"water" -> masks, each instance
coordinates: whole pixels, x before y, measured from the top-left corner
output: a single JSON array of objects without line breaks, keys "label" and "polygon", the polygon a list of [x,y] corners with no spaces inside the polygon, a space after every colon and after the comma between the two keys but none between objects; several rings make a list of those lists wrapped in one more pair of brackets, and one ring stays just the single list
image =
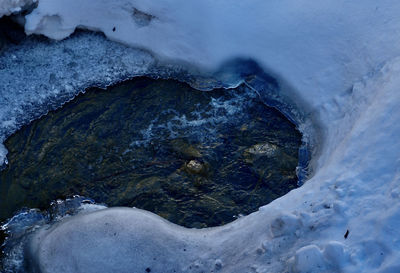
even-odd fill
[{"label": "water", "polygon": [[196,228],[221,225],[232,221],[239,215],[247,215],[297,186],[296,168],[298,161],[298,151],[301,144],[301,135],[289,121],[275,109],[266,107],[252,90],[244,86],[233,89],[203,92],[192,89],[188,85],[170,80],[153,80],[146,78],[137,78],[106,90],[92,89],[68,103],[62,108],[24,127],[4,142],[9,152],[9,165],[0,175],[0,217],[4,220],[23,207],[46,209],[52,200],[77,194],[90,197],[96,201],[111,206],[128,206],[146,209],[180,225]]}]

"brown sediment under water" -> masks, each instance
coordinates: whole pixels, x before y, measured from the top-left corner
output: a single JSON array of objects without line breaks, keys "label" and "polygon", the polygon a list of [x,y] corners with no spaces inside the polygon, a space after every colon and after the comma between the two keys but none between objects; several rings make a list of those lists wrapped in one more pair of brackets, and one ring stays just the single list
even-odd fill
[{"label": "brown sediment under water", "polygon": [[57,110],[25,126],[6,140],[9,164],[0,174],[0,221],[10,217],[22,207],[46,209],[52,200],[77,195],[85,196],[110,206],[124,206],[135,207],[151,211],[179,225],[198,228],[221,225],[232,221],[240,215],[246,215],[297,187],[296,167],[298,162],[298,151],[301,144],[301,136],[294,126],[278,111],[263,104],[255,93],[244,86],[226,90],[220,89],[207,92],[198,91],[185,84],[171,80],[154,80],[147,78],[135,78],[104,90],[92,88]]}]

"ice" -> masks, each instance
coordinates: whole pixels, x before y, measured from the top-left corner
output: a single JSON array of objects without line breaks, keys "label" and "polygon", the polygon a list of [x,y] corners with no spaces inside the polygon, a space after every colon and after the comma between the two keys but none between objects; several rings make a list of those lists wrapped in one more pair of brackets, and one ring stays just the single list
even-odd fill
[{"label": "ice", "polygon": [[[312,157],[313,176],[301,187],[263,207],[259,211],[239,219],[228,225],[212,229],[190,230],[176,226],[151,213],[135,209],[113,208],[71,217],[48,229],[40,229],[32,238],[28,257],[41,272],[144,272],[148,269],[154,272],[268,272],[397,272],[400,268],[400,233],[398,229],[400,214],[399,196],[400,166],[398,137],[400,133],[400,89],[400,3],[395,0],[357,2],[342,0],[314,1],[298,0],[244,1],[234,4],[230,1],[199,1],[99,0],[94,6],[91,0],[41,0],[37,9],[27,17],[26,29],[27,33],[40,33],[59,40],[71,34],[77,27],[101,31],[111,40],[150,50],[161,63],[173,65],[180,63],[191,64],[211,73],[215,72],[228,83],[237,70],[226,69],[246,62],[230,62],[239,58],[252,59],[261,70],[277,78],[279,95],[289,105],[303,113],[299,127],[306,134],[313,127],[318,128],[311,133],[318,141],[318,153]],[[271,92],[264,92],[265,85],[258,84],[260,72],[252,81],[243,76],[242,80],[267,100]],[[16,109],[22,113],[33,106]]]},{"label": "ice", "polygon": [[[127,78],[149,73],[155,62],[153,57],[145,51],[130,48],[110,42],[98,34],[81,33],[65,41],[58,43],[35,38],[29,39],[16,46],[11,46],[0,54],[0,143],[4,141],[9,135],[28,122],[41,116],[70,100],[89,86],[96,86],[105,87],[111,84]],[[7,151],[1,143],[0,146],[0,167],[6,158]]]},{"label": "ice", "polygon": [[[68,39],[58,42],[35,37],[29,38],[17,46],[10,46],[0,54],[0,167],[6,159],[7,151],[2,143],[10,135],[23,125],[59,107],[87,88],[92,86],[105,87],[123,80],[137,76],[147,75],[156,78],[173,78],[188,82],[196,88],[203,90],[221,87],[236,87],[241,81],[240,75],[234,75],[222,82],[216,77],[188,71],[187,67],[181,64],[167,64],[155,59],[148,51],[128,47],[109,41],[100,34],[84,32],[79,32]],[[261,79],[260,81],[265,90],[262,94],[276,90],[276,88],[266,88],[267,81]],[[235,105],[220,105],[219,108],[234,109]],[[247,69],[247,60],[241,63],[243,69]],[[221,72],[226,68],[221,67]],[[249,68],[254,64],[250,63]]]},{"label": "ice", "polygon": [[19,13],[24,10],[31,6],[33,4],[37,2],[37,0],[4,0],[0,1],[0,19],[2,16],[9,15],[15,13]]},{"label": "ice", "polygon": [[[199,237],[200,235],[187,229],[181,228],[147,212],[126,208],[112,208],[104,214],[96,212],[89,214],[84,224],[79,220],[82,216],[67,219],[64,227],[60,229],[52,229],[51,233],[41,235],[48,239],[46,242],[42,241],[32,244],[30,251],[40,253],[40,255],[47,256],[47,251],[38,250],[39,246],[48,245],[52,250],[56,240],[65,246],[59,258],[50,262],[49,267],[40,265],[41,272],[68,272],[69,268],[65,267],[64,262],[74,264],[73,257],[68,254],[71,247],[81,244],[76,254],[82,258],[82,263],[75,264],[78,270],[90,264],[93,258],[101,262],[94,264],[91,268],[87,268],[87,272],[103,272],[111,268],[118,272],[145,272],[146,268],[150,268],[152,272],[173,272],[174,268],[178,272],[182,272],[182,261],[195,260],[191,256],[197,251],[206,247],[191,245],[193,235]],[[90,230],[104,239],[99,241],[96,237],[88,238],[84,232]],[[72,225],[77,227],[68,237],[58,236],[67,230],[71,230]],[[97,246],[107,251],[101,253],[96,252]],[[134,229],[127,230],[125,224],[135,226]],[[154,229],[159,232],[159,236],[154,237]],[[108,256],[113,251],[115,256]],[[124,219],[126,214],[129,214],[128,218]],[[113,246],[119,244],[118,249]],[[127,262],[131,265],[126,267]]]},{"label": "ice", "polygon": [[60,200],[55,201],[47,211],[41,211],[37,209],[23,209],[5,223],[0,226],[0,230],[5,231],[7,237],[2,247],[2,251],[4,251],[4,258],[2,262],[1,272],[8,273],[24,272],[24,267],[26,264],[26,259],[25,250],[26,246],[29,242],[29,234],[30,234],[41,227],[56,223],[61,220],[69,217],[80,212],[92,212],[106,208],[104,205],[96,204],[91,200],[80,196],[75,196],[62,201]]}]

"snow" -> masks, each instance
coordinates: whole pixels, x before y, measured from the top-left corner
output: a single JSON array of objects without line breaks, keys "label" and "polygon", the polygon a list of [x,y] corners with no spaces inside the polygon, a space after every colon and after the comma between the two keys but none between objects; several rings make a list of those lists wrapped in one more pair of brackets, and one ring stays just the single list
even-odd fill
[{"label": "snow", "polygon": [[[263,207],[259,211],[221,227],[201,230],[191,230],[176,226],[151,213],[136,209],[122,208],[111,208],[67,218],[57,225],[43,228],[32,237],[28,256],[42,272],[144,272],[148,268],[155,272],[266,272],[400,272],[400,201],[400,143],[398,139],[400,132],[400,89],[400,2],[393,0],[355,2],[343,0],[310,1],[302,0],[258,0],[235,3],[226,0],[210,1],[98,0],[95,5],[90,0],[41,0],[33,13],[27,16],[26,29],[27,33],[40,33],[55,39],[64,39],[78,27],[102,31],[109,39],[129,45],[148,49],[165,62],[183,62],[197,66],[209,72],[216,71],[225,63],[237,57],[255,59],[263,69],[278,79],[282,98],[296,105],[318,129],[315,133],[320,145],[313,159],[313,176],[301,187]],[[302,132],[307,132],[309,125],[301,124]]]},{"label": "snow", "polygon": [[302,272],[321,272],[326,271],[326,269],[324,259],[321,250],[315,245],[309,245],[304,247],[303,247],[296,251],[295,258],[294,267],[295,271]]}]

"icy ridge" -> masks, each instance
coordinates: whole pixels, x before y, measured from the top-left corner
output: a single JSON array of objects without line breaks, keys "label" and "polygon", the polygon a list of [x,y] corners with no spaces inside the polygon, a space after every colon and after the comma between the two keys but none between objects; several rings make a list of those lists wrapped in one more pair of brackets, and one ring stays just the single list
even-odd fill
[{"label": "icy ridge", "polygon": [[51,203],[49,209],[45,211],[41,211],[37,209],[30,209],[24,208],[3,224],[0,226],[0,230],[6,233],[6,239],[0,249],[4,252],[4,256],[0,264],[0,272],[9,273],[23,272],[26,264],[26,260],[25,250],[26,246],[29,241],[29,235],[38,229],[44,226],[54,225],[64,219],[80,213],[87,213],[107,208],[103,205],[99,204],[95,204],[93,200],[83,197],[77,195],[65,200],[56,200]]}]

